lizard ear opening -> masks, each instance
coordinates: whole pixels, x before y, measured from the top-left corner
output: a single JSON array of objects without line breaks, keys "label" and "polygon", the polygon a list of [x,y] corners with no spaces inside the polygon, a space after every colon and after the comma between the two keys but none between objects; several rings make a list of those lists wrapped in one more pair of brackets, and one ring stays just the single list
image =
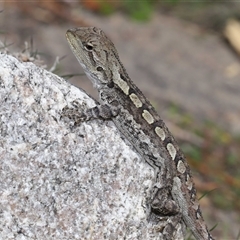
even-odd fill
[{"label": "lizard ear opening", "polygon": [[103,71],[103,68],[99,66],[95,69],[100,72]]}]

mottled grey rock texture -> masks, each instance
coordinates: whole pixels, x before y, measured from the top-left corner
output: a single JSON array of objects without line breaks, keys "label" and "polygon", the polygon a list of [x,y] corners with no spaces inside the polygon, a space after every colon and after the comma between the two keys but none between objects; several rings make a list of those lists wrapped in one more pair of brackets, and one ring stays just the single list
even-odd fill
[{"label": "mottled grey rock texture", "polygon": [[1,53],[0,58],[0,181],[0,239],[161,239],[161,235],[155,231],[157,226],[147,220],[147,201],[154,178],[154,171],[136,155],[124,142],[112,122],[96,120],[85,123],[76,128],[70,128],[71,123],[61,120],[61,110],[74,100],[85,103],[90,107],[96,103],[83,92],[57,76],[30,63],[22,63],[10,56]]}]

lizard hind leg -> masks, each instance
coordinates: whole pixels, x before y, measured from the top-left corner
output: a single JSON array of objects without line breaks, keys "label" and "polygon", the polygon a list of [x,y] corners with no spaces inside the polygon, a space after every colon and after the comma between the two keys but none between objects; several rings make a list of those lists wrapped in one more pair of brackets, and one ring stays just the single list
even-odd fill
[{"label": "lizard hind leg", "polygon": [[[155,193],[151,202],[151,214],[155,214],[155,220],[156,218],[162,222],[158,224],[162,227],[158,230],[161,231],[162,237],[163,240],[175,240],[176,238],[175,239],[176,232],[178,228],[178,224],[182,224],[182,215],[178,206],[175,201],[171,198],[169,185],[165,187],[162,187],[156,190],[156,193]],[[162,224],[163,220],[165,222],[163,227]]]},{"label": "lizard hind leg", "polygon": [[177,215],[180,211],[179,207],[178,206],[175,201],[171,198],[170,191],[169,187],[167,185],[166,187],[162,187],[156,190],[156,193],[155,193],[151,202],[151,208],[152,212],[160,216],[172,216]]}]

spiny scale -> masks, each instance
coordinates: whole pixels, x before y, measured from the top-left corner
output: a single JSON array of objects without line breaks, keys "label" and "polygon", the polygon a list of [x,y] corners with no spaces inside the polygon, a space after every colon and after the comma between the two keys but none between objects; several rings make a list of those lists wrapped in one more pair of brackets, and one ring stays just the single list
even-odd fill
[{"label": "spiny scale", "polygon": [[[189,166],[183,154],[179,148],[175,140],[151,104],[131,80],[119,59],[118,54],[113,44],[100,29],[93,27],[82,27],[77,29],[68,30],[66,36],[72,50],[77,59],[98,91],[101,105],[89,110],[83,114],[87,120],[98,117],[105,119],[111,118],[119,130],[132,145],[141,157],[149,164],[157,170],[156,181],[161,182],[162,186],[159,187],[157,182],[154,188],[153,201],[158,213],[161,214],[162,208],[169,217],[176,215],[176,205],[185,223],[191,230],[196,239],[200,240],[209,240],[213,239],[209,232],[203,219],[198,201],[196,197],[196,190],[191,175]],[[172,199],[175,200],[170,208],[161,205]],[[163,189],[168,191],[168,197],[160,196]]]}]

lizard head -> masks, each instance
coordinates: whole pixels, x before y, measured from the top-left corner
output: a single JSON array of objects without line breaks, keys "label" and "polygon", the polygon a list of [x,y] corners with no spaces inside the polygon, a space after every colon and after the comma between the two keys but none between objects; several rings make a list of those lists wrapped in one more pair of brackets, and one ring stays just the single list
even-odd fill
[{"label": "lizard head", "polygon": [[121,69],[122,65],[119,59],[117,51],[113,44],[105,34],[102,30],[95,27],[81,27],[79,28],[67,30],[66,37],[73,52],[75,56],[83,68],[85,72],[89,79],[93,82],[94,86],[100,89],[106,85],[112,83],[113,79],[118,76],[114,76],[123,70]]}]

